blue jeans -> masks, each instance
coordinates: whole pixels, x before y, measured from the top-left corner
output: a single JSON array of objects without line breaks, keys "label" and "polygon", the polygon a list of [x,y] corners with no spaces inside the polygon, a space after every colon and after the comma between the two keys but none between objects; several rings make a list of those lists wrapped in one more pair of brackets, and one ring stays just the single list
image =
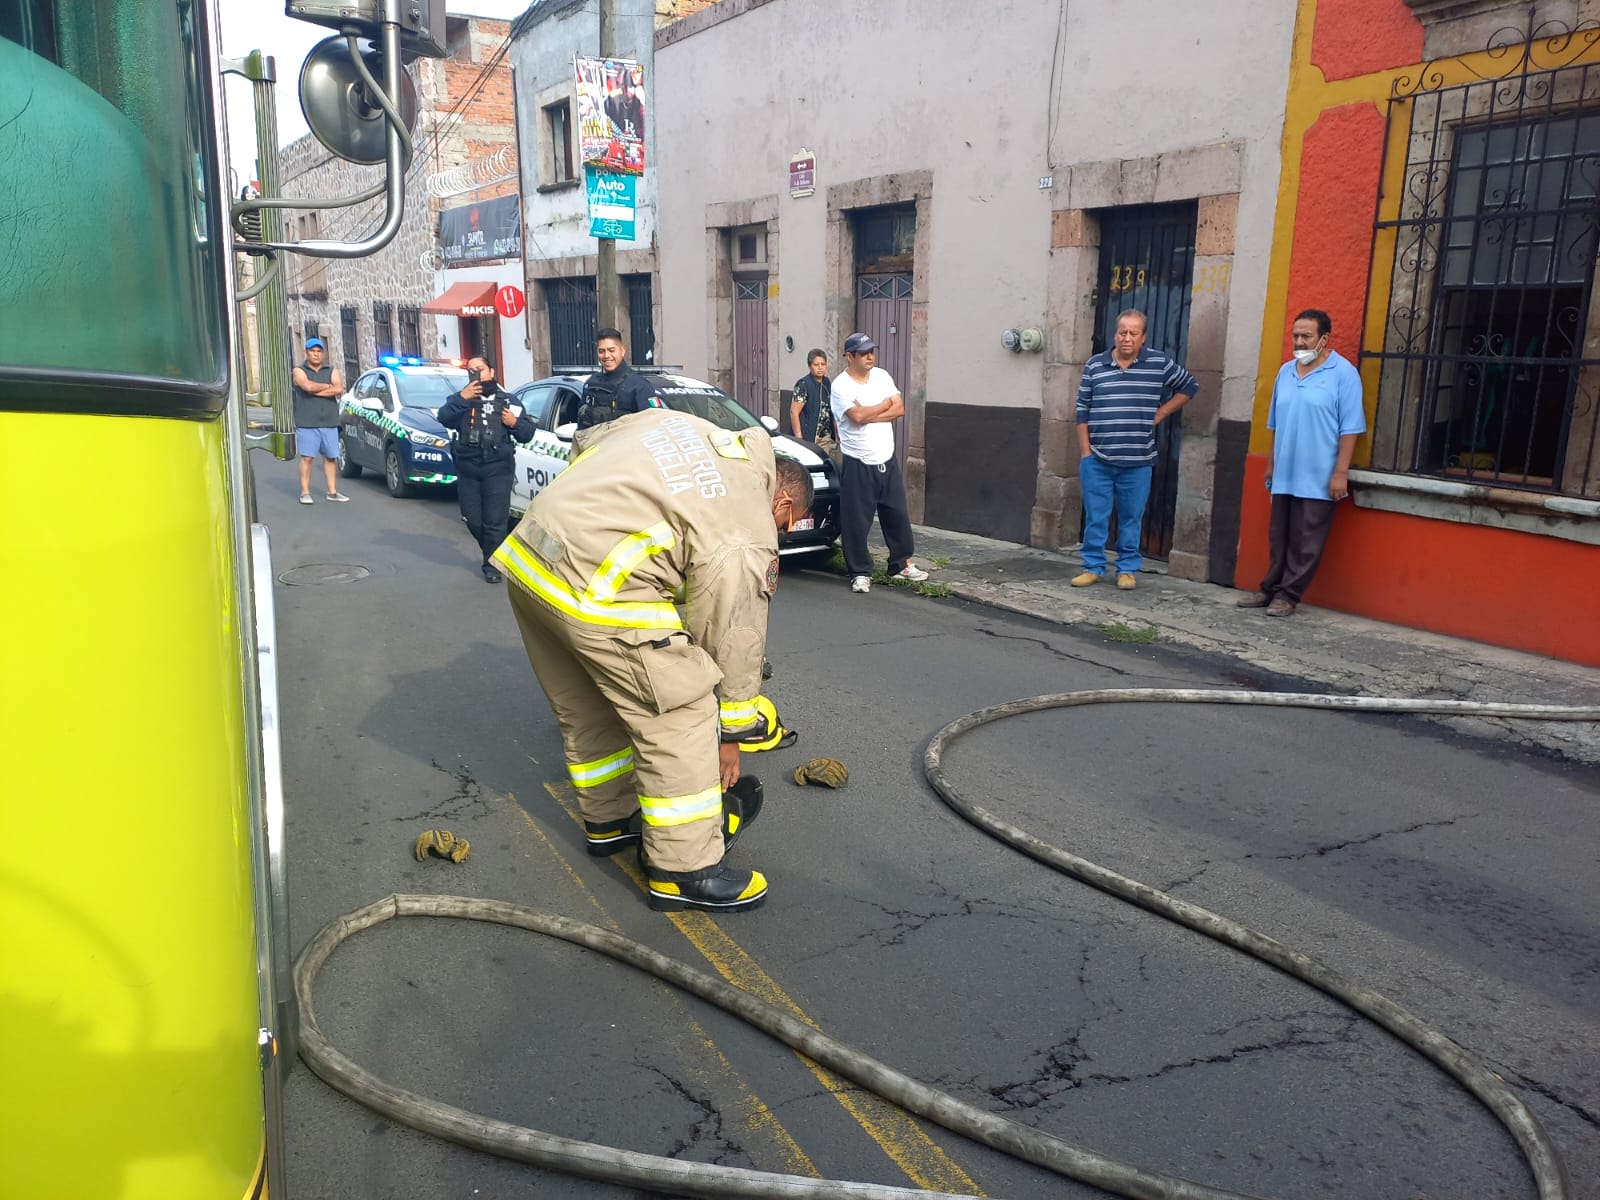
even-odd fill
[{"label": "blue jeans", "polygon": [[1149,464],[1130,467],[1111,465],[1092,455],[1080,460],[1080,479],[1085,517],[1081,553],[1085,569],[1100,574],[1107,568],[1106,548],[1110,521],[1114,506],[1119,522],[1117,545],[1118,573],[1138,573],[1143,562],[1140,546],[1143,517],[1152,482],[1153,466]]}]

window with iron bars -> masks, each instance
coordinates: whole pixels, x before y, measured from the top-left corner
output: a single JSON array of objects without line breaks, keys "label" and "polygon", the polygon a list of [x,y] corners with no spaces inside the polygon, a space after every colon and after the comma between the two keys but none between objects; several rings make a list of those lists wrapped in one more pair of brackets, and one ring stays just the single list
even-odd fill
[{"label": "window with iron bars", "polygon": [[1389,181],[1375,220],[1372,265],[1374,299],[1387,299],[1381,331],[1369,321],[1362,358],[1380,363],[1371,465],[1374,470],[1600,499],[1600,307],[1592,303],[1600,209],[1600,64],[1543,66],[1538,56],[1549,44],[1528,42],[1506,75],[1485,80],[1435,63],[1396,83],[1390,102],[1385,162]]},{"label": "window with iron bars", "polygon": [[374,328],[375,352],[378,357],[395,354],[396,349],[393,317],[394,305],[390,302],[376,302],[372,305]]},{"label": "window with iron bars", "polygon": [[353,386],[356,377],[360,374],[357,320],[357,309],[352,305],[340,307],[341,334],[344,368],[344,379],[347,386]]},{"label": "window with iron bars", "polygon": [[398,310],[400,354],[411,356],[422,356],[420,329],[420,308],[413,306],[399,306]]}]

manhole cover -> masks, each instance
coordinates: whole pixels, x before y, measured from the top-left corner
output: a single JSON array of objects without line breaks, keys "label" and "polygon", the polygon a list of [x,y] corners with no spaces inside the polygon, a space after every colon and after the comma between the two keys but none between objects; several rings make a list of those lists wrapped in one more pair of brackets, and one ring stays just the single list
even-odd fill
[{"label": "manhole cover", "polygon": [[305,586],[336,583],[356,582],[371,575],[370,570],[359,565],[349,564],[328,563],[324,564],[308,564],[285,571],[278,577],[280,582],[289,586]]}]

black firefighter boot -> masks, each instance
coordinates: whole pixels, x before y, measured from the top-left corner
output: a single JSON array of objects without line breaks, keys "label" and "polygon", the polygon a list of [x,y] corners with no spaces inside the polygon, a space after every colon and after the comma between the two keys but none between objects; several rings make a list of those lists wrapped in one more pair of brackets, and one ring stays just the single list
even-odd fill
[{"label": "black firefighter boot", "polygon": [[691,908],[714,912],[734,912],[754,909],[764,902],[768,889],[766,878],[760,872],[731,868],[724,862],[700,870],[689,872],[671,872],[647,866],[649,908],[659,912],[671,912]]}]

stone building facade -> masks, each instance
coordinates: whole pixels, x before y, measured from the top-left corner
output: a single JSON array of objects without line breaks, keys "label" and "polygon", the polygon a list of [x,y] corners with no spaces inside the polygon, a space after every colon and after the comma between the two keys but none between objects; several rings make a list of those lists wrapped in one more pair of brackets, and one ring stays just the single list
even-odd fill
[{"label": "stone building facade", "polygon": [[[440,209],[454,204],[515,194],[515,121],[510,68],[506,56],[509,22],[453,15],[447,19],[448,58],[419,58],[407,68],[419,96],[412,163],[407,173],[404,217],[394,241],[375,254],[354,260],[288,256],[288,320],[295,361],[301,360],[305,338],[320,335],[329,347],[329,361],[343,370],[347,383],[387,352],[437,357],[444,346],[441,326],[454,324],[454,316],[425,311],[457,272],[442,271],[438,240]],[[279,151],[279,178],[284,195],[327,199],[359,193],[383,180],[383,167],[352,164],[333,155],[309,133]],[[357,239],[380,226],[385,214],[383,197],[359,206],[327,210],[290,210],[284,215],[286,240]],[[464,195],[440,196],[429,185],[509,147],[510,178]],[[522,348],[526,336],[520,318],[507,338]],[[473,264],[488,269],[505,265],[501,262]]]},{"label": "stone building facade", "polygon": [[1136,50],[1107,52],[1127,41],[1127,14],[1118,6],[958,0],[726,0],[657,32],[660,266],[668,359],[719,383],[756,411],[780,416],[811,347],[827,350],[837,371],[843,338],[855,328],[872,333],[907,402],[897,433],[913,518],[937,526],[1056,548],[1079,540],[1081,505],[1073,405],[1083,366],[1127,307],[1150,311],[1152,344],[1184,358],[1203,388],[1159,462],[1145,554],[1185,577],[1233,580],[1239,499],[1250,426],[1295,9],[1279,0],[1241,0],[1200,11],[1187,0],[1142,0]]}]

